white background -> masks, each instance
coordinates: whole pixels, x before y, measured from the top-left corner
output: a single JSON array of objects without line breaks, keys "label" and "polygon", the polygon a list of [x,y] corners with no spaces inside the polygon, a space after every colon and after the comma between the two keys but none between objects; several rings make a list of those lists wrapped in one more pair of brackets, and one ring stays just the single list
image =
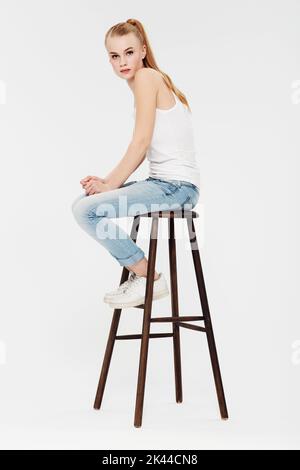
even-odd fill
[{"label": "white background", "polygon": [[[1,448],[182,449],[299,448],[300,337],[299,320],[299,225],[300,1],[228,1],[102,2],[94,0],[70,0],[32,1],[0,0],[0,107],[1,197],[0,444]],[[133,424],[140,341],[116,342],[101,410],[92,408],[113,311],[102,300],[104,293],[119,286],[121,267],[105,250],[76,225],[70,205],[82,190],[79,180],[88,174],[105,176],[124,154],[130,141],[133,124],[133,94],[125,81],[113,74],[104,45],[104,35],[111,25],[132,17],[143,22],[160,69],[170,74],[176,86],[186,94],[192,109],[202,182],[197,224],[200,249],[230,419],[224,422],[220,419],[205,336],[182,328],[183,404],[175,404],[172,339],[150,340],[142,428],[135,428]],[[178,269],[180,314],[201,313],[191,256],[184,235],[178,241]],[[141,332],[142,310],[123,309],[119,334]],[[169,279],[166,239],[158,242],[157,267]],[[153,315],[170,314],[170,297],[153,303]],[[147,161],[129,179],[147,178]],[[170,331],[170,325],[152,325],[152,331]],[[146,236],[139,245],[148,250]]]}]

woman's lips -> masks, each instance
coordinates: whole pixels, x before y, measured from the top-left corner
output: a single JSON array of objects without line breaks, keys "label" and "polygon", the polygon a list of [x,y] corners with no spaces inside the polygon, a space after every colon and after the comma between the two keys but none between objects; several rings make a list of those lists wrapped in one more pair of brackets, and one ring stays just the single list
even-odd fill
[{"label": "woman's lips", "polygon": [[121,71],[121,73],[127,73],[131,70],[130,69],[126,69],[126,70]]}]

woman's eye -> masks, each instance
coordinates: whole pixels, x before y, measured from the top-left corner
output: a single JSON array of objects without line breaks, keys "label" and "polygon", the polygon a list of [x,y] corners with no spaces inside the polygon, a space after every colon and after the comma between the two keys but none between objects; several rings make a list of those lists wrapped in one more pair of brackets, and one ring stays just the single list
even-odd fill
[{"label": "woman's eye", "polygon": [[[133,51],[128,51],[127,54],[133,54]],[[112,55],[113,60],[116,56],[117,58],[117,55]]]}]

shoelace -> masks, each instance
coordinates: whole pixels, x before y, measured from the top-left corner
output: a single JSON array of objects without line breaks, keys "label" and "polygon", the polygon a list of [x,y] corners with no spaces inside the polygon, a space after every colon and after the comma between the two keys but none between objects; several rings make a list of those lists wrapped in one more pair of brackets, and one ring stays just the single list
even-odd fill
[{"label": "shoelace", "polygon": [[128,280],[123,283],[118,287],[117,291],[122,291],[127,287],[130,282],[131,282],[132,278],[130,277]]},{"label": "shoelace", "polygon": [[128,292],[132,290],[136,284],[140,284],[142,281],[143,280],[143,276],[138,276],[134,273],[132,273],[131,276],[130,283],[125,287],[123,292]]},{"label": "shoelace", "polygon": [[123,292],[128,288],[130,283],[136,278],[136,274],[133,272],[131,272],[128,280],[121,284],[117,290],[119,292]]}]

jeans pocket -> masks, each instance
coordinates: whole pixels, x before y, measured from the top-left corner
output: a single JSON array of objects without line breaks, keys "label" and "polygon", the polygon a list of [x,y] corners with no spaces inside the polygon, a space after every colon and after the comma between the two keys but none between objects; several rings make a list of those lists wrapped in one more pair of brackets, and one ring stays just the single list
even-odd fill
[{"label": "jeans pocket", "polygon": [[155,179],[151,179],[152,182],[154,182],[160,186],[165,195],[170,196],[168,195],[173,195],[177,190],[181,188],[182,184],[181,181],[173,180],[169,180],[169,181],[156,178]]},{"label": "jeans pocket", "polygon": [[188,205],[189,210],[193,209],[196,205],[199,199],[199,190],[195,187],[193,187],[189,185],[183,185],[182,188],[186,194],[186,199],[184,203],[184,205]]}]

